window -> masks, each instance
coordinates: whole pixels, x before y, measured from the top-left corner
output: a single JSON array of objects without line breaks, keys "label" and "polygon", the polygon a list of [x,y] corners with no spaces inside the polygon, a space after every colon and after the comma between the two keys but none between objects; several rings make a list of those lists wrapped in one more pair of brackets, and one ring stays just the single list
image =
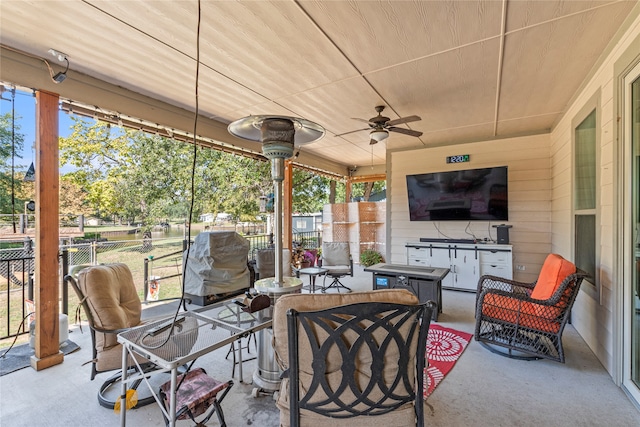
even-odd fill
[{"label": "window", "polygon": [[[575,263],[577,267],[585,271],[591,275],[593,284],[597,283],[596,267],[597,263],[597,210],[598,188],[597,183],[598,171],[597,166],[598,132],[596,108],[594,109],[575,127],[574,140],[574,232]],[[592,295],[598,299],[599,292]]]}]

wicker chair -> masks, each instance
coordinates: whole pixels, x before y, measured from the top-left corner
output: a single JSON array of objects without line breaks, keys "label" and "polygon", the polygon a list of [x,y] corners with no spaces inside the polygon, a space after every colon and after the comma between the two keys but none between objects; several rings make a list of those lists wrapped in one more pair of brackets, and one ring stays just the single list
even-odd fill
[{"label": "wicker chair", "polygon": [[274,311],[274,344],[277,360],[284,372],[277,404],[280,410],[280,427],[297,426],[332,427],[338,425],[359,427],[424,425],[423,393],[426,340],[434,303],[430,302],[420,305],[415,295],[405,290],[383,290],[345,294],[292,294],[282,296],[276,303]]},{"label": "wicker chair", "polygon": [[562,342],[562,334],[583,279],[588,275],[557,254],[550,254],[545,261],[537,281],[532,283],[523,283],[492,276],[482,276],[479,281],[477,292],[475,340],[493,352],[510,357],[527,360],[545,358],[564,363],[565,357]]}]

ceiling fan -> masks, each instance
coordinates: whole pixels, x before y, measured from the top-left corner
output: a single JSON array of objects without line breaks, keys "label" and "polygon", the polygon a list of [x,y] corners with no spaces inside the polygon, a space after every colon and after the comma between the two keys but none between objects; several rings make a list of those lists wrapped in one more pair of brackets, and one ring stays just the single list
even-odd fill
[{"label": "ceiling fan", "polygon": [[371,129],[370,134],[370,145],[375,144],[387,138],[390,131],[417,137],[422,136],[422,132],[400,127],[396,127],[395,125],[407,123],[422,120],[419,116],[414,115],[392,120],[388,117],[380,115],[385,108],[385,106],[375,106],[378,115],[367,120],[358,118],[354,118],[352,119],[368,123],[369,128],[360,129],[340,134],[334,136],[340,136],[357,132]]}]

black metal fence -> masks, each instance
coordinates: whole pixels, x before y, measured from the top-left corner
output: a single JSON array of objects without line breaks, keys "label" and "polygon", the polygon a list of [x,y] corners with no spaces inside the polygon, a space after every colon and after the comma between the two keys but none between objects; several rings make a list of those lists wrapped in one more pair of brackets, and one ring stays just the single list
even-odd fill
[{"label": "black metal fence", "polygon": [[[64,245],[60,247],[59,273],[60,299],[60,311],[68,315],[79,304],[76,295],[69,292],[69,286],[63,279],[68,273],[75,274],[83,267],[103,263],[122,262],[130,266],[142,302],[176,299],[181,297],[182,289],[182,255],[187,246],[184,239],[151,239],[95,242]],[[0,340],[24,334],[29,332],[29,321],[23,321],[32,309],[35,262],[31,241],[27,239],[20,248],[0,250]],[[273,235],[258,234],[243,236],[250,242],[249,261],[254,260],[257,249],[274,248]],[[294,233],[293,238],[295,247],[318,248],[322,244],[322,232],[314,232]],[[160,293],[150,293],[152,285],[156,287],[161,286]]]}]

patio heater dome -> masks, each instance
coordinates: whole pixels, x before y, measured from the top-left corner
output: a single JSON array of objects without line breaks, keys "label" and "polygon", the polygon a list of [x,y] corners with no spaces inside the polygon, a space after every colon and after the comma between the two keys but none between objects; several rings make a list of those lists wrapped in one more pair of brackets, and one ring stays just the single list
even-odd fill
[{"label": "patio heater dome", "polygon": [[321,139],[325,134],[325,129],[320,125],[305,119],[287,116],[267,115],[252,115],[235,121],[228,125],[228,131],[233,135],[240,138],[263,143],[263,153],[268,159],[281,158],[285,159],[293,157],[293,147],[311,143]]}]

